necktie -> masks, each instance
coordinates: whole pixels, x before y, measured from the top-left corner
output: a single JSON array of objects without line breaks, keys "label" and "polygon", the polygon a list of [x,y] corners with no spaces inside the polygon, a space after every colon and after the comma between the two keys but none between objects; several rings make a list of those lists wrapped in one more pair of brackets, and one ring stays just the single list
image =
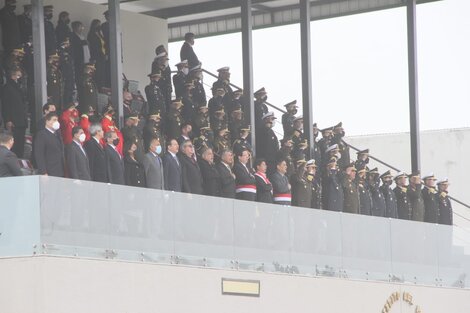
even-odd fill
[{"label": "necktie", "polygon": [[173,157],[176,162],[179,168],[179,163],[177,158],[175,154]]}]

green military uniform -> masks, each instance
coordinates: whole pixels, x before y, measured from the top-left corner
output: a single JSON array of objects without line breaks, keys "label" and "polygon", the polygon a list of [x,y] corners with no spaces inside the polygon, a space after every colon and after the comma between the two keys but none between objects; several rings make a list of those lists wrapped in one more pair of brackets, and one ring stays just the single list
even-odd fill
[{"label": "green military uniform", "polygon": [[290,179],[292,198],[292,205],[295,206],[310,208],[312,200],[312,183],[306,179],[305,174],[304,167],[307,161],[303,160],[299,160],[297,163],[298,169],[291,177]]},{"label": "green military uniform", "polygon": [[[345,175],[342,180],[343,193],[344,197],[344,212],[358,214],[360,206],[359,196],[359,192],[358,187],[356,182]],[[355,172],[354,164],[351,164],[347,167],[352,167]]]},{"label": "green military uniform", "polygon": [[63,97],[64,87],[63,82],[62,75],[57,63],[60,58],[57,54],[49,56],[49,61],[47,64],[47,94],[50,99],[50,101],[56,105],[58,111],[62,110],[64,104],[63,101]]},{"label": "green military uniform", "polygon": [[98,109],[98,90],[93,76],[95,68],[93,64],[86,64],[84,69],[83,76],[79,83],[78,87],[79,109],[80,112],[86,112],[90,105],[96,112]]},{"label": "green military uniform", "polygon": [[167,134],[168,138],[178,138],[181,134],[182,117],[181,114],[182,103],[181,100],[173,100],[170,108],[168,113],[167,122],[168,120],[167,129]]},{"label": "green military uniform", "polygon": [[[410,184],[407,189],[407,194],[409,198],[411,204],[412,214],[412,220],[417,221],[424,221],[425,214],[425,210],[424,201],[422,195],[421,184],[414,186],[413,187],[411,183]],[[418,172],[410,175],[409,177],[419,176]]]},{"label": "green military uniform", "polygon": [[193,141],[195,148],[195,150],[198,156],[201,156],[203,150],[207,148],[209,148],[213,149],[213,144],[212,140],[208,135],[208,133],[212,131],[209,126],[205,126],[200,129],[201,133],[200,136],[196,137]]}]

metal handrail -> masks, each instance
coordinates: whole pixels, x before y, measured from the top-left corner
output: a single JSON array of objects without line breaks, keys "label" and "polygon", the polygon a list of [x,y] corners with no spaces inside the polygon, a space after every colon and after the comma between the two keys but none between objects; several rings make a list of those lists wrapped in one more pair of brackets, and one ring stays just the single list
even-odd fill
[{"label": "metal handrail", "polygon": [[[282,113],[287,113],[287,111],[281,109],[268,102],[265,102],[266,105],[276,110],[277,110]],[[214,78],[218,79],[218,76],[212,73],[205,69],[202,69],[203,72],[206,73]],[[242,89],[242,88],[232,83],[229,83],[230,86],[238,89]]]}]

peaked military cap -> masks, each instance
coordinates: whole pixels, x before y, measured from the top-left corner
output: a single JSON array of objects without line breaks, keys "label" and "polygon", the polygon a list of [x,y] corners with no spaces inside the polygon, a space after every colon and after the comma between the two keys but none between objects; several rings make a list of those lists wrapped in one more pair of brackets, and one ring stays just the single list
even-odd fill
[{"label": "peaked military cap", "polygon": [[430,179],[434,180],[438,180],[435,178],[434,172],[433,174],[432,172],[428,174],[421,179],[425,180]]},{"label": "peaked military cap", "polygon": [[230,67],[226,66],[218,69],[217,68],[217,72],[220,72],[218,73],[223,72],[228,72],[230,69]]},{"label": "peaked military cap", "polygon": [[155,71],[151,71],[153,72],[147,75],[149,77],[161,76],[162,74],[160,69],[156,69]]},{"label": "peaked military cap", "polygon": [[366,150],[362,150],[355,153],[359,155],[360,154],[369,154],[369,149],[364,149]]},{"label": "peaked military cap", "polygon": [[449,184],[449,181],[447,177],[442,179],[441,179],[437,181],[438,186],[439,185],[444,184]]},{"label": "peaked military cap", "polygon": [[295,122],[299,120],[303,120],[303,116],[301,115],[297,117],[295,117],[293,121]]},{"label": "peaked military cap", "polygon": [[255,96],[263,94],[266,94],[267,93],[265,89],[265,87],[263,87],[261,88],[254,93]]},{"label": "peaked military cap", "polygon": [[262,116],[262,120],[263,119],[270,117],[273,117],[275,119],[277,118],[274,116],[274,112],[268,112]]},{"label": "peaked military cap", "polygon": [[388,170],[381,175],[380,176],[381,179],[388,177],[393,177],[393,175],[392,175],[390,170]]},{"label": "peaked military cap", "polygon": [[317,167],[315,159],[310,159],[309,161],[308,159],[306,166],[309,167],[307,166],[312,166]]},{"label": "peaked military cap", "polygon": [[342,122],[339,122],[337,125],[333,126],[333,129],[342,128],[343,126],[342,127]]},{"label": "peaked military cap", "polygon": [[379,175],[379,172],[377,167],[372,169],[369,171],[369,174]]},{"label": "peaked military cap", "polygon": [[188,60],[184,60],[180,62],[174,65],[177,67],[187,65],[188,65]]},{"label": "peaked military cap", "polygon": [[394,180],[396,180],[403,177],[408,177],[408,175],[404,172],[399,172],[394,178]]},{"label": "peaked military cap", "polygon": [[297,104],[297,100],[295,100],[293,101],[288,103],[283,106],[286,107],[286,108],[290,106],[296,105]]},{"label": "peaked military cap", "polygon": [[330,146],[326,149],[325,153],[326,151],[327,153],[331,151],[338,150],[339,150],[339,148],[337,144],[334,144]]},{"label": "peaked military cap", "polygon": [[413,172],[409,175],[408,176],[409,178],[416,177],[420,176],[420,171],[417,171]]}]

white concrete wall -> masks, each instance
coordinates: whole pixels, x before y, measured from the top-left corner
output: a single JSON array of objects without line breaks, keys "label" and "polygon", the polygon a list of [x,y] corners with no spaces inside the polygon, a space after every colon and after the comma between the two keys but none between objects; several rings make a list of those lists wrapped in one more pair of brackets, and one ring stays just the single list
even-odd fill
[{"label": "white concrete wall", "polygon": [[[417,304],[424,313],[466,313],[470,311],[470,290],[454,289],[383,283],[362,282],[331,278],[318,278],[186,267],[112,261],[108,260],[92,260],[52,257],[0,259],[0,312],[5,313],[144,313],[152,312],[173,313],[189,312],[228,313],[271,312],[269,313],[306,312],[339,313],[346,312],[380,313],[390,294],[396,292],[409,292],[413,297],[413,306],[399,300],[391,308],[390,313],[415,313]],[[221,294],[221,278],[248,279],[261,280],[260,297],[227,296]]]},{"label": "white concrete wall", "polygon": [[[450,194],[454,196],[465,203],[470,204],[470,197],[468,180],[468,176],[470,165],[470,128],[463,128],[459,129],[452,129],[429,131],[421,132],[421,166],[423,175],[431,171],[439,178],[444,177],[448,177],[450,181]],[[344,139],[355,147],[362,149],[370,148],[370,153],[374,156],[404,171],[409,173],[411,168],[410,145],[409,133],[399,133],[395,134],[388,134],[372,135],[349,137]],[[457,213],[461,214],[470,220],[470,210],[454,203],[454,209]],[[378,166],[381,172],[387,170],[387,168],[371,160],[370,168]],[[468,221],[462,219],[454,216],[456,222],[469,227]],[[356,160],[356,154],[351,149],[351,158]]]},{"label": "white concrete wall", "polygon": [[[123,71],[126,75],[128,79],[140,81],[139,87],[142,92],[148,81],[147,75],[151,69],[151,64],[155,56],[155,50],[156,46],[163,44],[167,45],[168,40],[166,20],[161,19],[149,16],[121,10],[121,24],[123,51],[124,62],[123,65]],[[53,22],[56,26],[58,16],[61,11],[66,11],[70,13],[70,17],[72,22],[77,20],[82,22],[86,28],[85,31],[87,33],[92,20],[99,19],[103,22],[105,21],[103,14],[107,9],[107,6],[86,2],[79,0],[45,0],[44,5],[54,5],[54,15]],[[30,0],[17,0],[17,14],[23,13],[23,4],[30,3]],[[4,0],[0,0],[0,7],[4,7]]]}]

